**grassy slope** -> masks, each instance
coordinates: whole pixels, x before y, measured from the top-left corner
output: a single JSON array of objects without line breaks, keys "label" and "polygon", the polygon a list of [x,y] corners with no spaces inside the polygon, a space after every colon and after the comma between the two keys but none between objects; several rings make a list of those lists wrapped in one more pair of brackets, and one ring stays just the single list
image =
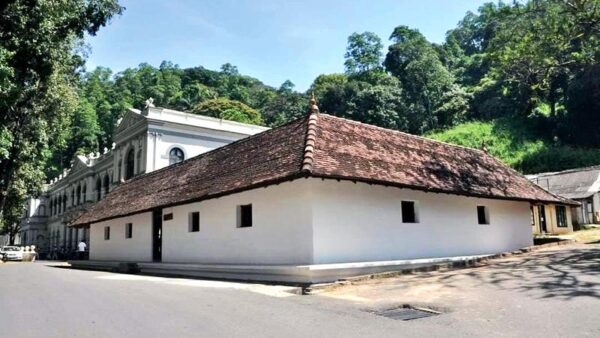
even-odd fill
[{"label": "grassy slope", "polygon": [[551,142],[535,136],[523,123],[506,119],[499,119],[487,122],[469,122],[461,124],[447,130],[426,135],[428,137],[446,142],[475,148],[479,148],[484,141],[490,153],[512,167],[525,174],[560,170],[600,164],[600,149],[584,149],[561,145],[556,145]]}]

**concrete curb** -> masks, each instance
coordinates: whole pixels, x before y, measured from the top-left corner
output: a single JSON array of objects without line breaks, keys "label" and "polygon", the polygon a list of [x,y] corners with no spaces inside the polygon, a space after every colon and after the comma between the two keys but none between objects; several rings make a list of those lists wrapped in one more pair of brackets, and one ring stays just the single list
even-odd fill
[{"label": "concrete curb", "polygon": [[518,250],[500,253],[492,255],[448,263],[433,264],[428,266],[391,271],[364,275],[353,277],[345,278],[335,282],[329,283],[325,283],[313,284],[305,288],[305,294],[316,294],[336,289],[351,284],[369,280],[395,277],[403,275],[437,271],[447,271],[460,269],[475,266],[481,266],[488,263],[491,260],[521,255],[542,249],[552,247],[577,243],[575,240],[563,240],[561,241],[526,247]]}]

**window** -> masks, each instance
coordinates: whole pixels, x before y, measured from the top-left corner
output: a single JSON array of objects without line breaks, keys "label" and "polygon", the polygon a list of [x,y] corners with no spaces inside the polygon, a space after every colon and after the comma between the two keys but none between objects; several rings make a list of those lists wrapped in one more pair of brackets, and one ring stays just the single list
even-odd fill
[{"label": "window", "polygon": [[96,183],[96,199],[98,202],[101,198],[101,193],[102,185],[100,177],[98,177]]},{"label": "window", "polygon": [[81,186],[79,185],[77,186],[76,199],[76,205],[79,205],[80,203],[81,197],[80,199],[81,195]]},{"label": "window", "polygon": [[67,206],[67,197],[66,192],[63,196],[63,207],[62,212],[66,212]]},{"label": "window", "polygon": [[414,201],[403,201],[401,202],[402,222],[405,223],[418,223],[417,218],[416,212],[415,203]]},{"label": "window", "polygon": [[126,223],[125,230],[125,238],[132,238],[132,223]]},{"label": "window", "polygon": [[118,164],[117,181],[118,182],[120,182],[122,177],[122,160],[119,160]]},{"label": "window", "polygon": [[199,232],[200,228],[200,213],[198,212],[191,212],[189,215],[189,232]]},{"label": "window", "polygon": [[533,206],[530,206],[530,219],[531,217],[530,222],[533,227],[535,224],[534,210]]},{"label": "window", "polygon": [[83,204],[84,203],[87,201],[87,188],[86,184],[84,184],[82,190],[82,194],[81,198]]},{"label": "window", "polygon": [[105,240],[109,240],[110,238],[110,228],[111,227],[108,226],[104,227],[104,238]]},{"label": "window", "polygon": [[477,210],[478,222],[480,224],[489,224],[489,215],[488,208],[485,206],[477,206]]},{"label": "window", "polygon": [[239,205],[237,209],[237,227],[239,228],[252,227],[252,206],[253,205],[250,204],[246,205]]},{"label": "window", "polygon": [[568,227],[567,220],[566,211],[566,207],[564,206],[556,206],[556,210],[557,224],[558,227]]},{"label": "window", "polygon": [[109,192],[109,177],[107,173],[104,178],[104,195],[108,194]]},{"label": "window", "polygon": [[126,167],[125,178],[126,180],[131,179],[134,175],[134,165],[135,161],[134,156],[134,150],[133,148],[128,151],[126,158],[126,163],[125,161]]},{"label": "window", "polygon": [[184,155],[183,151],[179,148],[174,148],[170,150],[169,155],[169,165],[175,164],[183,161],[184,159]]}]

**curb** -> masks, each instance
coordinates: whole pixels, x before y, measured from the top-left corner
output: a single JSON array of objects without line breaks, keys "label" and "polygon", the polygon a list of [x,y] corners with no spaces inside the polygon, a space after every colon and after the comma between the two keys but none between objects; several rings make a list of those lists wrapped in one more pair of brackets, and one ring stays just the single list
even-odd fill
[{"label": "curb", "polygon": [[331,283],[313,284],[305,288],[304,294],[316,294],[336,289],[344,286],[369,280],[395,277],[403,275],[437,271],[448,271],[487,264],[491,260],[521,255],[539,250],[545,248],[578,243],[574,240],[564,240],[556,242],[526,247],[518,250],[500,253],[483,257],[475,258],[457,262],[433,264],[433,265],[422,267],[397,270],[345,278]]}]

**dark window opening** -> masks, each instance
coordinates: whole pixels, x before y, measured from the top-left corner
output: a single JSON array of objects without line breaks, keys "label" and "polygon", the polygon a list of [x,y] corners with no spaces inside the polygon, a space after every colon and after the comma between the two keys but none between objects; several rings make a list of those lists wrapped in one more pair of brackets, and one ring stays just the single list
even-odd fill
[{"label": "dark window opening", "polygon": [[125,232],[125,237],[128,238],[132,238],[132,223],[126,223]]},{"label": "dark window opening", "polygon": [[134,155],[134,149],[130,149],[127,154],[126,159],[126,167],[125,178],[126,180],[131,179],[134,175],[134,166],[135,162]]},{"label": "dark window opening", "polygon": [[401,204],[402,218],[402,222],[405,223],[417,223],[416,211],[415,206],[415,202],[413,201],[402,201]]},{"label": "dark window opening", "polygon": [[191,214],[190,212],[189,227],[189,232],[199,232],[200,228],[200,213],[198,212],[192,212]]},{"label": "dark window opening", "polygon": [[110,238],[110,227],[108,226],[107,225],[104,229],[104,240],[109,240]]},{"label": "dark window opening", "polygon": [[558,227],[568,227],[567,221],[566,208],[565,206],[556,206],[557,224]]},{"label": "dark window opening", "polygon": [[173,219],[173,213],[168,213],[163,215],[163,219],[164,221],[168,221]]},{"label": "dark window opening", "polygon": [[101,179],[99,178],[97,178],[96,185],[96,199],[98,202],[101,198],[101,194],[102,186]]},{"label": "dark window opening", "polygon": [[88,185],[84,184],[82,190],[82,195],[81,197],[82,203],[86,203],[87,197],[87,186]]},{"label": "dark window opening", "polygon": [[79,185],[77,186],[76,199],[76,205],[79,205],[81,200],[81,186]]},{"label": "dark window opening", "polygon": [[246,205],[242,205],[238,206],[238,228],[252,227],[252,206],[253,205],[250,204]]},{"label": "dark window opening", "polygon": [[183,151],[179,148],[174,148],[170,150],[169,155],[169,165],[175,164],[183,161],[184,159],[184,155]]},{"label": "dark window opening", "polygon": [[481,224],[489,224],[489,214],[486,206],[477,206],[478,223]]},{"label": "dark window opening", "polygon": [[104,181],[104,195],[108,194],[109,192],[109,178],[108,173],[106,176],[105,174]]}]

